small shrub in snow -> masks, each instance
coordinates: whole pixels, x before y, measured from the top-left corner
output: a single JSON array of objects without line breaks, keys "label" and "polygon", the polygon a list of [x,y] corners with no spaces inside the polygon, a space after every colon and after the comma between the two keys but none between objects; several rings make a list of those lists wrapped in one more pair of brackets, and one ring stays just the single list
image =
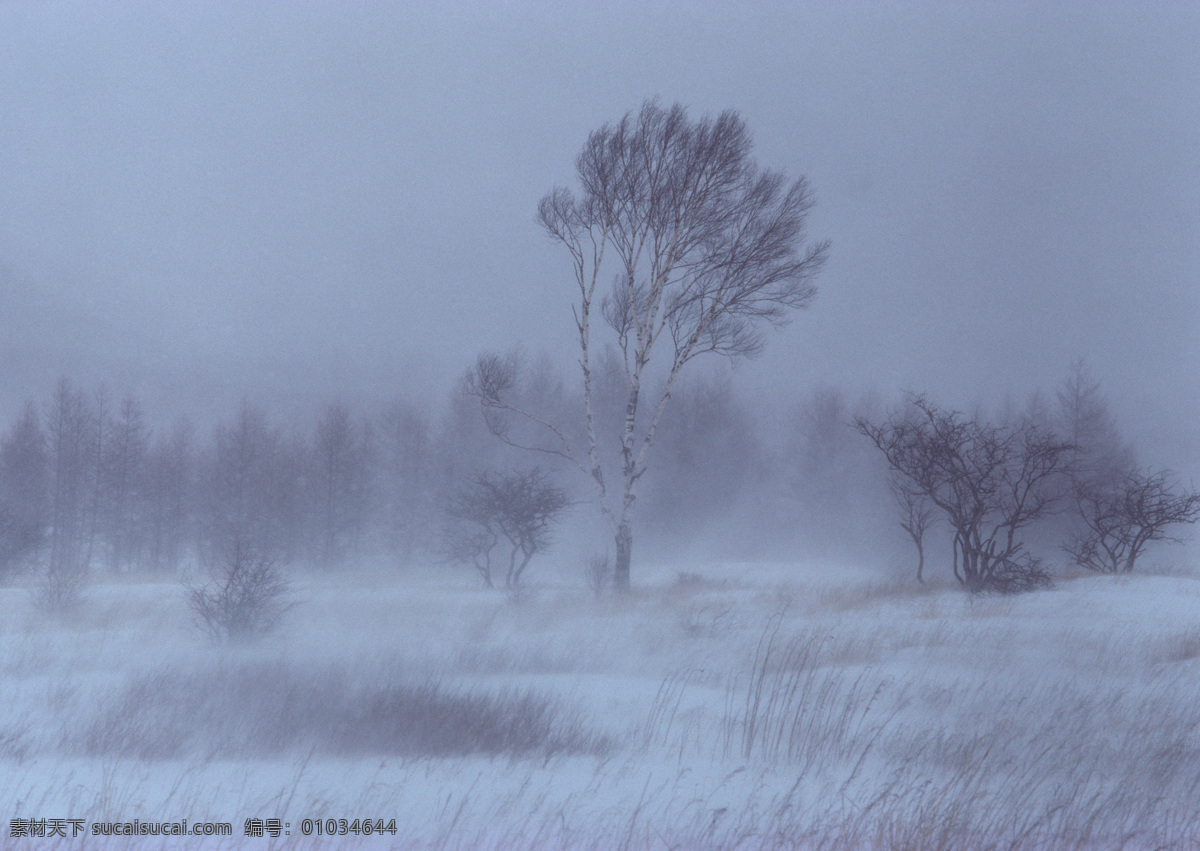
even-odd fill
[{"label": "small shrub in snow", "polygon": [[55,614],[67,613],[77,608],[81,600],[83,590],[86,584],[86,570],[63,567],[56,568],[52,565],[34,590],[34,601],[36,606],[44,612]]},{"label": "small shrub in snow", "polygon": [[189,591],[189,602],[199,627],[218,640],[243,640],[263,635],[274,629],[281,617],[294,605],[288,600],[291,588],[275,558],[249,545],[237,542],[222,556],[212,581],[208,585],[192,587]]},{"label": "small shrub in snow", "polygon": [[1044,569],[1042,560],[1031,556],[1027,553],[1022,553],[1017,557],[1005,560],[994,565],[987,583],[981,590],[1004,594],[1019,593],[1053,587],[1053,582],[1048,572]]},{"label": "small shrub in snow", "polygon": [[704,578],[698,573],[685,571],[681,571],[676,573],[675,582],[676,585],[682,587],[696,587],[704,584]]}]

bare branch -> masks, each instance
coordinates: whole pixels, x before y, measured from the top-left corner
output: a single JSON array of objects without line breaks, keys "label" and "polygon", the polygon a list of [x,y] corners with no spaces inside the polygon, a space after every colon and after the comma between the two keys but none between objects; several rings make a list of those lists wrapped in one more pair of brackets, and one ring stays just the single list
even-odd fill
[{"label": "bare branch", "polygon": [[[479,399],[485,423],[492,434],[506,444],[522,450],[538,452],[564,458],[586,473],[586,468],[578,461],[564,432],[551,422],[516,405],[510,401],[516,390],[519,365],[516,355],[501,356],[493,353],[483,353],[478,356],[475,367],[465,375],[463,386],[466,393]],[[511,438],[508,414],[515,414],[545,429],[557,442],[558,448],[525,444]]]}]

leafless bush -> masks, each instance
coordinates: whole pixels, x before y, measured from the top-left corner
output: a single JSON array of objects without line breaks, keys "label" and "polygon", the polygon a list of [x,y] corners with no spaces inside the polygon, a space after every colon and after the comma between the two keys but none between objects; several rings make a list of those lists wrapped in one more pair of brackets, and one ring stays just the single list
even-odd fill
[{"label": "leafless bush", "polygon": [[925,494],[909,485],[899,476],[893,475],[888,484],[901,511],[900,526],[911,538],[918,552],[917,579],[921,585],[925,582],[923,574],[925,558],[924,543],[925,535],[933,521],[933,506]]},{"label": "leafless bush", "polygon": [[601,598],[612,583],[613,571],[608,552],[602,554],[593,554],[588,558],[585,568],[585,578],[589,588],[597,599]]},{"label": "leafless bush", "polygon": [[52,564],[34,590],[34,601],[36,606],[45,613],[62,614],[72,611],[79,605],[86,582],[86,572],[83,568],[75,569],[65,567],[55,568]]},{"label": "leafless bush", "polygon": [[920,512],[924,500],[942,512],[953,530],[953,561],[955,578],[970,592],[1017,592],[1045,586],[1049,580],[1038,560],[1030,557],[1020,537],[1022,530],[1055,511],[1062,491],[1061,484],[1070,473],[1073,446],[1028,417],[1010,424],[991,424],[978,417],[968,418],[955,411],[943,411],[921,396],[912,397],[910,410],[877,424],[859,416],[854,426],[884,454],[901,494],[910,494],[906,510]]},{"label": "leafless bush", "polygon": [[1049,574],[1044,568],[1042,560],[1027,553],[1021,553],[1014,557],[1006,559],[994,565],[986,586],[980,590],[1006,594],[1020,593],[1052,587],[1053,582]]},{"label": "leafless bush", "polygon": [[471,523],[464,517],[457,515],[457,506],[449,511],[449,521],[441,532],[440,550],[443,561],[450,565],[468,564],[472,565],[482,580],[485,587],[493,589],[493,553],[500,538],[495,531],[487,527]]},{"label": "leafless bush", "polygon": [[1078,565],[1100,573],[1129,573],[1147,544],[1161,540],[1177,542],[1181,539],[1167,535],[1167,527],[1194,523],[1200,520],[1200,492],[1181,491],[1168,471],[1130,470],[1117,482],[1085,481],[1077,483],[1074,494],[1078,515],[1083,527],[1064,548]]},{"label": "leafless bush", "polygon": [[525,472],[502,473],[489,471],[477,474],[457,493],[448,510],[451,523],[444,536],[444,551],[450,560],[472,562],[487,587],[493,587],[492,556],[495,547],[503,540],[509,547],[504,584],[511,596],[521,596],[521,581],[525,570],[534,556],[548,548],[553,540],[551,529],[572,504],[566,492],[552,483],[547,473],[536,468]]},{"label": "leafless bush", "polygon": [[282,567],[274,557],[246,544],[236,543],[227,550],[219,562],[213,581],[204,586],[196,586],[189,589],[188,598],[198,626],[217,640],[243,640],[261,636],[273,630],[281,618],[294,604],[289,600],[291,586],[283,574]]}]

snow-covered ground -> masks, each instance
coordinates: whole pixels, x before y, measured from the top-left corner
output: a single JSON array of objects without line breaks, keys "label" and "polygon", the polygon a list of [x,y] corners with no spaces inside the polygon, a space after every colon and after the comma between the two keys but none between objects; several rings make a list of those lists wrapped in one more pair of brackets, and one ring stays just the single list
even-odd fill
[{"label": "snow-covered ground", "polygon": [[[632,595],[595,600],[579,578],[540,585],[520,604],[478,587],[470,575],[441,570],[315,575],[296,582],[297,604],[276,634],[250,647],[216,647],[192,626],[181,585],[170,581],[98,580],[73,616],[55,620],[38,613],[25,586],[0,589],[0,804],[4,847],[56,847],[52,840],[11,838],[12,819],[81,819],[85,830],[102,821],[229,822],[233,837],[62,839],[63,847],[230,847],[667,848],[852,847],[897,848],[1200,847],[1200,580],[1189,576],[1080,577],[1061,580],[1053,590],[1014,597],[970,597],[948,583],[926,587],[832,564],[636,564]],[[304,819],[395,819],[396,835],[302,837]],[[280,819],[289,836],[245,837],[246,819]]]}]

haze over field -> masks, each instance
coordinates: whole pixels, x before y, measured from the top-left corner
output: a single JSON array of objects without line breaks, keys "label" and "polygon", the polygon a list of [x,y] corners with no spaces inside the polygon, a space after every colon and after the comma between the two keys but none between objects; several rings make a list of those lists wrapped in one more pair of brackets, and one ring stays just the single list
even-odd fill
[{"label": "haze over field", "polygon": [[44,396],[60,374],[138,394],[161,417],[206,409],[219,416],[247,395],[305,415],[334,396],[372,404],[398,389],[440,401],[480,348],[547,351],[568,375],[574,367],[569,268],[533,221],[537,200],[554,185],[571,182],[574,157],[589,132],[656,95],[701,113],[737,108],[754,134],[761,163],[810,178],[817,196],[810,232],[834,242],[817,303],[736,375],[737,383],[780,396],[825,383],[892,396],[900,389],[928,391],[961,408],[1052,387],[1076,357],[1085,357],[1131,436],[1159,462],[1197,474],[1200,407],[1200,122],[1200,11],[1190,4],[927,4],[884,7],[847,4],[534,4],[184,4],[17,2],[0,6],[0,147],[6,159],[0,178],[0,345],[7,376],[0,394],[6,422],[25,397]]},{"label": "haze over field", "polygon": [[1182,3],[720,3],[12,2],[0,3],[0,745],[0,848],[61,819],[87,826],[87,848],[269,847],[270,823],[288,847],[831,849],[1200,848],[1200,546],[1187,542],[1200,517],[1200,5]]}]

